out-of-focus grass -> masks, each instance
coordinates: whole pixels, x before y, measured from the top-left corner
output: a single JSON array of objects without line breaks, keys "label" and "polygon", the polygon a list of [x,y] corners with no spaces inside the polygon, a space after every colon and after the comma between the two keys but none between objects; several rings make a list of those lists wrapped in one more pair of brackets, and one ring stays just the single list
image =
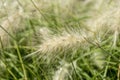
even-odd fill
[{"label": "out-of-focus grass", "polygon": [[[114,37],[113,32],[101,29],[100,33],[103,32],[102,34],[92,32],[91,28],[94,24],[98,17],[106,11],[111,7],[119,7],[119,0],[114,1],[112,0],[69,0],[32,0],[1,0],[0,3],[0,40],[0,80],[114,80],[119,79],[120,72],[119,69],[119,57],[120,49],[119,34],[116,42],[116,46],[113,47],[113,43],[112,41]],[[52,45],[52,39],[54,43],[52,49],[48,43],[48,47],[45,46],[47,50],[43,55],[41,51],[26,58],[26,56],[32,53],[36,52],[43,43],[47,43],[48,39],[50,39]],[[79,39],[79,36],[83,35],[84,33],[85,35],[84,39],[86,44],[81,43],[79,47],[80,40],[76,45],[76,43],[70,44],[70,41],[74,40],[73,38]],[[54,45],[58,38],[58,44],[60,40],[65,41],[63,40],[71,39],[68,44],[67,41],[63,42],[63,43],[68,45],[62,46],[62,41],[54,51]],[[91,33],[93,37],[87,38],[85,37]],[[75,37],[68,37],[72,35]],[[65,39],[63,38],[65,33]],[[15,17],[13,16],[18,13]],[[43,31],[38,31],[43,29]],[[106,27],[104,23],[104,27]],[[48,29],[48,34],[47,32]],[[99,41],[100,38],[100,43]],[[44,45],[43,48],[44,49]]]}]

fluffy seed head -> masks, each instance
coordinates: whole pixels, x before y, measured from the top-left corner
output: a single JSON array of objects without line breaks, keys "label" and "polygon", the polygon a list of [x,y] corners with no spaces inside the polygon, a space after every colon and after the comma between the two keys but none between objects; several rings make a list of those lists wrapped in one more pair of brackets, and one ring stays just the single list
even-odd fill
[{"label": "fluffy seed head", "polygon": [[[73,78],[71,77],[71,72],[73,71],[73,68],[72,67],[73,67],[73,65],[74,65],[75,68],[77,67],[75,65],[76,65],[76,61],[73,61],[73,65],[72,64],[65,61],[61,61],[61,66],[59,66],[57,71],[55,71],[55,74],[53,75],[53,80],[67,80],[68,79],[68,76],[71,79]],[[75,64],[75,65],[74,64]]]},{"label": "fluffy seed head", "polygon": [[[9,32],[10,34],[13,34],[14,32],[17,32],[19,29],[22,29],[22,27],[21,26],[18,26],[20,24],[21,19],[23,18],[21,16],[19,13],[16,12],[15,14],[11,15],[10,16],[1,22],[1,27],[0,27],[0,37],[3,45],[5,46],[5,45],[8,45],[9,42],[10,36],[8,35]],[[4,28],[5,30],[1,29]],[[1,28],[1,27],[3,27]],[[8,31],[6,32],[6,31]],[[5,31],[6,30],[6,31]],[[17,31],[16,30],[17,30]],[[7,33],[8,32],[8,33]]]},{"label": "fluffy seed head", "polygon": [[45,35],[44,36],[40,46],[39,47],[38,51],[36,52],[39,52],[35,54],[39,55],[37,54],[42,54],[53,55],[53,53],[59,53],[57,52],[63,53],[70,50],[76,50],[80,47],[85,45],[85,44],[88,42],[84,39],[90,37],[89,34],[85,33],[80,34],[79,30],[78,32],[70,30],[69,31],[68,33],[66,30],[61,33],[62,34],[56,35],[51,35],[48,37],[47,38],[48,34],[41,33]]},{"label": "fluffy seed head", "polygon": [[101,36],[105,34],[107,32],[111,33],[112,35],[113,33],[113,46],[116,46],[116,43],[119,36],[118,37],[120,30],[120,11],[119,7],[115,7],[113,8],[108,10],[98,17],[96,17],[98,18],[94,20],[96,21],[93,20],[90,28],[94,33],[95,31],[96,36],[100,38],[101,38]]}]

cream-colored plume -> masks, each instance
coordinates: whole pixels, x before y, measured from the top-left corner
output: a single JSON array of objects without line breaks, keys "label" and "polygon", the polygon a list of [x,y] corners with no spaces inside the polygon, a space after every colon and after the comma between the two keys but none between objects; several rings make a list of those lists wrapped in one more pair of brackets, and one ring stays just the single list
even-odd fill
[{"label": "cream-colored plume", "polygon": [[[49,55],[53,55],[55,53],[63,52],[63,53],[70,50],[76,50],[80,47],[86,45],[87,41],[85,40],[90,37],[92,37],[90,35],[82,31],[77,30],[79,31],[78,32],[75,30],[74,29],[72,30],[66,31],[65,29],[61,34],[57,35],[59,34],[55,34],[51,35],[47,33],[46,32],[49,32],[49,30],[45,28],[45,31],[43,31],[45,32],[41,31],[42,29],[44,28],[40,29],[40,33],[41,32],[43,32],[43,33],[40,34],[43,34],[43,39],[40,46],[39,45],[39,49],[35,52],[27,56],[33,55],[37,55],[41,54],[39,55],[47,54],[47,56]],[[46,33],[44,35],[44,32]]]},{"label": "cream-colored plume", "polygon": [[[91,42],[95,42],[96,41],[95,38],[100,40],[101,42],[101,36],[107,32],[112,33],[111,36],[113,33],[114,37],[113,40],[113,44],[115,47],[116,43],[120,29],[120,12],[119,8],[116,8],[112,10],[111,9],[105,12],[94,20],[90,22],[92,23],[91,24],[87,24],[90,26],[88,31],[87,30],[85,31],[79,30],[81,31],[77,30],[77,32],[74,28],[71,30],[67,31],[65,30],[60,34],[48,36],[49,34],[50,33],[45,33],[44,35],[44,31],[41,31],[44,36],[43,37],[44,39],[39,47],[38,51],[36,52],[40,52],[36,54],[40,54],[45,53],[49,54],[53,53],[62,52],[66,51],[70,49],[76,50],[77,49],[82,45],[89,42],[85,39],[87,39],[91,40],[90,39],[94,40]],[[49,29],[45,30],[45,31],[49,32]]]},{"label": "cream-colored plume", "polygon": [[[45,34],[44,36],[44,31],[41,31],[41,34],[43,34],[43,39],[40,45],[38,50],[35,52],[29,55],[33,55],[36,54],[34,55],[38,54],[36,55],[46,54],[47,56],[49,55],[53,55],[53,53],[60,53],[58,52],[62,53],[66,52],[70,50],[76,50],[80,48],[80,46],[82,46],[89,42],[93,42],[92,43],[96,42],[96,40],[99,40],[100,43],[102,40],[102,36],[107,35],[105,34],[109,33],[109,35],[113,35],[113,47],[117,46],[116,45],[116,43],[119,38],[118,39],[119,35],[118,37],[120,30],[120,11],[119,6],[114,4],[112,7],[108,8],[105,10],[104,8],[103,12],[100,13],[96,16],[92,16],[94,17],[88,20],[89,23],[86,23],[87,27],[87,30],[77,29],[79,30],[74,29],[74,28],[66,30],[61,31],[61,33],[59,34],[55,34],[49,35],[49,33],[45,33]],[[48,32],[53,32],[48,29],[45,30]]]},{"label": "cream-colored plume", "polygon": [[[23,27],[17,25],[20,25],[20,22],[22,20],[22,16],[17,11],[15,14],[11,15],[2,21],[1,21],[1,27],[0,27],[0,37],[1,37],[1,39],[3,46],[6,46],[6,44],[8,45],[9,42],[10,36],[8,35],[8,33],[10,34],[13,34],[15,32],[16,32]],[[3,29],[3,28],[5,28]],[[6,31],[8,31],[6,32]],[[16,30],[17,30],[17,31]],[[7,33],[8,32],[8,33]]]},{"label": "cream-colored plume", "polygon": [[68,80],[68,76],[70,80],[71,79],[72,80],[72,75],[71,77],[72,73],[70,73],[74,70],[73,67],[74,65],[74,68],[77,68],[76,64],[76,60],[71,63],[69,63],[65,61],[62,60],[60,63],[61,63],[61,66],[59,66],[57,71],[55,71],[55,74],[53,76],[53,80]]},{"label": "cream-colored plume", "polygon": [[96,37],[100,37],[99,38],[105,34],[107,32],[111,33],[112,36],[113,34],[113,46],[115,47],[116,46],[116,42],[117,42],[119,35],[118,37],[120,30],[120,11],[119,7],[114,7],[111,9],[107,10],[107,11],[102,13],[102,15],[101,15],[92,21],[91,22],[90,26],[92,26],[90,28],[94,33],[95,31]]},{"label": "cream-colored plume", "polygon": [[65,80],[65,79],[69,74],[69,70],[68,69],[70,66],[71,65],[67,63],[63,63],[65,64],[59,68],[55,73],[53,76],[53,80]]}]

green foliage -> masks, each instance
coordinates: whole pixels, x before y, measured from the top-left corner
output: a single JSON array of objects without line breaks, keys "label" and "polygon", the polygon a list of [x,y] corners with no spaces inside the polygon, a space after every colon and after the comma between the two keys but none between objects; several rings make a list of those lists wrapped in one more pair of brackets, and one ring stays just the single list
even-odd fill
[{"label": "green foliage", "polygon": [[[102,1],[96,0],[66,0],[61,3],[60,0],[53,0],[48,1],[40,0],[30,0],[26,1],[22,0],[1,0],[0,3],[1,8],[0,11],[0,51],[0,80],[119,80],[120,72],[120,54],[119,56],[120,50],[120,43],[119,39],[120,35],[119,34],[120,28],[119,24],[120,18],[119,20],[120,9],[119,11],[120,6],[119,5],[120,1],[106,0],[107,1],[101,0]],[[112,15],[112,9],[116,9],[113,12],[117,12]],[[116,14],[118,18],[116,19]],[[17,13],[17,15],[13,15]],[[106,4],[107,6],[103,5]]]}]

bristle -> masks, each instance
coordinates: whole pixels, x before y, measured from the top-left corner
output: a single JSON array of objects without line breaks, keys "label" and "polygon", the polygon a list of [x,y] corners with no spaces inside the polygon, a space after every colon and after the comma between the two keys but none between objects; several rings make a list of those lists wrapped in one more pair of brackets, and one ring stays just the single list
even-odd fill
[{"label": "bristle", "polygon": [[64,52],[71,49],[76,49],[76,50],[81,46],[86,44],[88,42],[84,39],[87,38],[91,37],[88,35],[90,34],[85,33],[87,34],[83,33],[85,34],[80,34],[80,32],[73,31],[69,30],[69,32],[65,31],[64,30],[62,34],[61,32],[61,36],[60,34],[58,35],[52,35],[48,37],[48,33],[46,36],[45,34],[43,38],[45,38],[42,42],[40,46],[39,47],[38,51],[40,52],[35,54],[40,54],[38,53],[42,54],[46,53],[47,55],[51,55],[49,54],[53,55],[53,53],[61,52],[65,53]]},{"label": "bristle", "polygon": [[90,28],[90,29],[98,35],[95,35],[101,37],[107,30],[108,32],[114,34],[112,35],[113,37],[113,45],[116,46],[116,42],[118,38],[118,35],[120,31],[120,9],[118,8],[114,8],[116,7],[113,8],[108,10],[101,15],[96,19],[95,19],[93,24],[93,20]]}]

